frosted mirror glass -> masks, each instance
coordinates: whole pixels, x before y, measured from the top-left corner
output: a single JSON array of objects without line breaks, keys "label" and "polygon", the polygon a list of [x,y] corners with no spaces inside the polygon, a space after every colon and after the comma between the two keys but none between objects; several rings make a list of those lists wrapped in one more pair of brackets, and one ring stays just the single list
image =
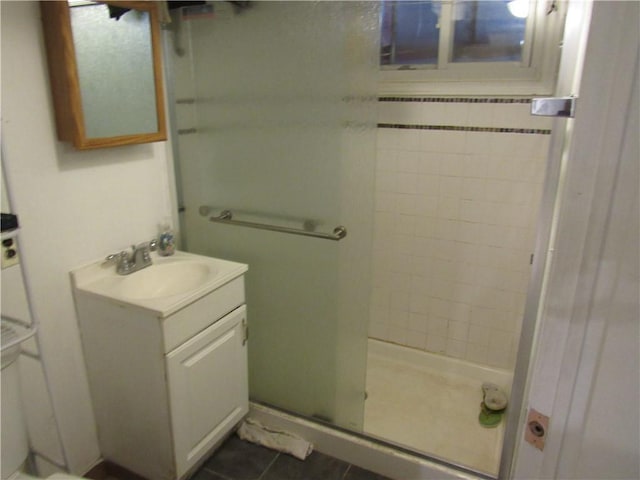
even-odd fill
[{"label": "frosted mirror glass", "polygon": [[84,117],[86,138],[98,138],[153,133],[158,131],[150,14],[146,11],[119,9],[98,3],[69,1],[73,37]]}]

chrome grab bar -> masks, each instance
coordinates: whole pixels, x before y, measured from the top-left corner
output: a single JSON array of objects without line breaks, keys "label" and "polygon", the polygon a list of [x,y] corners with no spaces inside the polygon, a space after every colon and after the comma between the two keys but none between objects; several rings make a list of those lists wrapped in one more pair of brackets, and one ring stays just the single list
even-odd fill
[{"label": "chrome grab bar", "polygon": [[[213,216],[208,219],[212,222],[218,223],[241,226],[252,228],[304,236],[319,238],[329,240],[338,241],[347,236],[347,229],[343,226],[338,226],[334,228],[333,233],[325,233],[308,230],[287,227],[260,223],[237,220],[233,219],[233,213],[229,210],[224,210],[217,216]],[[200,207],[200,213],[204,212],[203,207]]]}]

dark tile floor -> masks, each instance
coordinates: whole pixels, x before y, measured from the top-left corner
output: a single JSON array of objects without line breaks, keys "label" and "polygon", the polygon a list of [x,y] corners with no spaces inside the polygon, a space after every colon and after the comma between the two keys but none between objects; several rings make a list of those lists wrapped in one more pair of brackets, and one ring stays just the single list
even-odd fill
[{"label": "dark tile floor", "polygon": [[236,435],[232,435],[204,464],[202,468],[192,476],[190,480],[392,480],[385,477],[315,451],[304,461],[299,460],[289,455],[271,450],[239,439]]}]

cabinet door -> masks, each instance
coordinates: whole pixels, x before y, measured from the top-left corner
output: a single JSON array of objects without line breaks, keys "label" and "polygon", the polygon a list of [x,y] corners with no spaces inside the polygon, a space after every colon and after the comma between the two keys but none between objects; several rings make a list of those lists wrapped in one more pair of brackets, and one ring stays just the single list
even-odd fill
[{"label": "cabinet door", "polygon": [[210,326],[168,354],[167,363],[170,405],[174,437],[177,474],[179,478],[200,460],[202,456],[236,424],[248,411],[247,359],[245,330],[246,316],[246,307],[243,305]]}]

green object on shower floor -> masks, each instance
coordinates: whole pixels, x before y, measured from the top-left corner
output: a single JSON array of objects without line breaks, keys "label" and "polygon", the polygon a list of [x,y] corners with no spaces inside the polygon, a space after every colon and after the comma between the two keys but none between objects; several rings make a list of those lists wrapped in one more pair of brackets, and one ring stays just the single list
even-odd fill
[{"label": "green object on shower floor", "polygon": [[483,401],[480,405],[481,409],[478,419],[481,426],[485,428],[494,428],[498,426],[501,422],[502,416],[504,410],[498,411],[493,411],[487,408]]}]

